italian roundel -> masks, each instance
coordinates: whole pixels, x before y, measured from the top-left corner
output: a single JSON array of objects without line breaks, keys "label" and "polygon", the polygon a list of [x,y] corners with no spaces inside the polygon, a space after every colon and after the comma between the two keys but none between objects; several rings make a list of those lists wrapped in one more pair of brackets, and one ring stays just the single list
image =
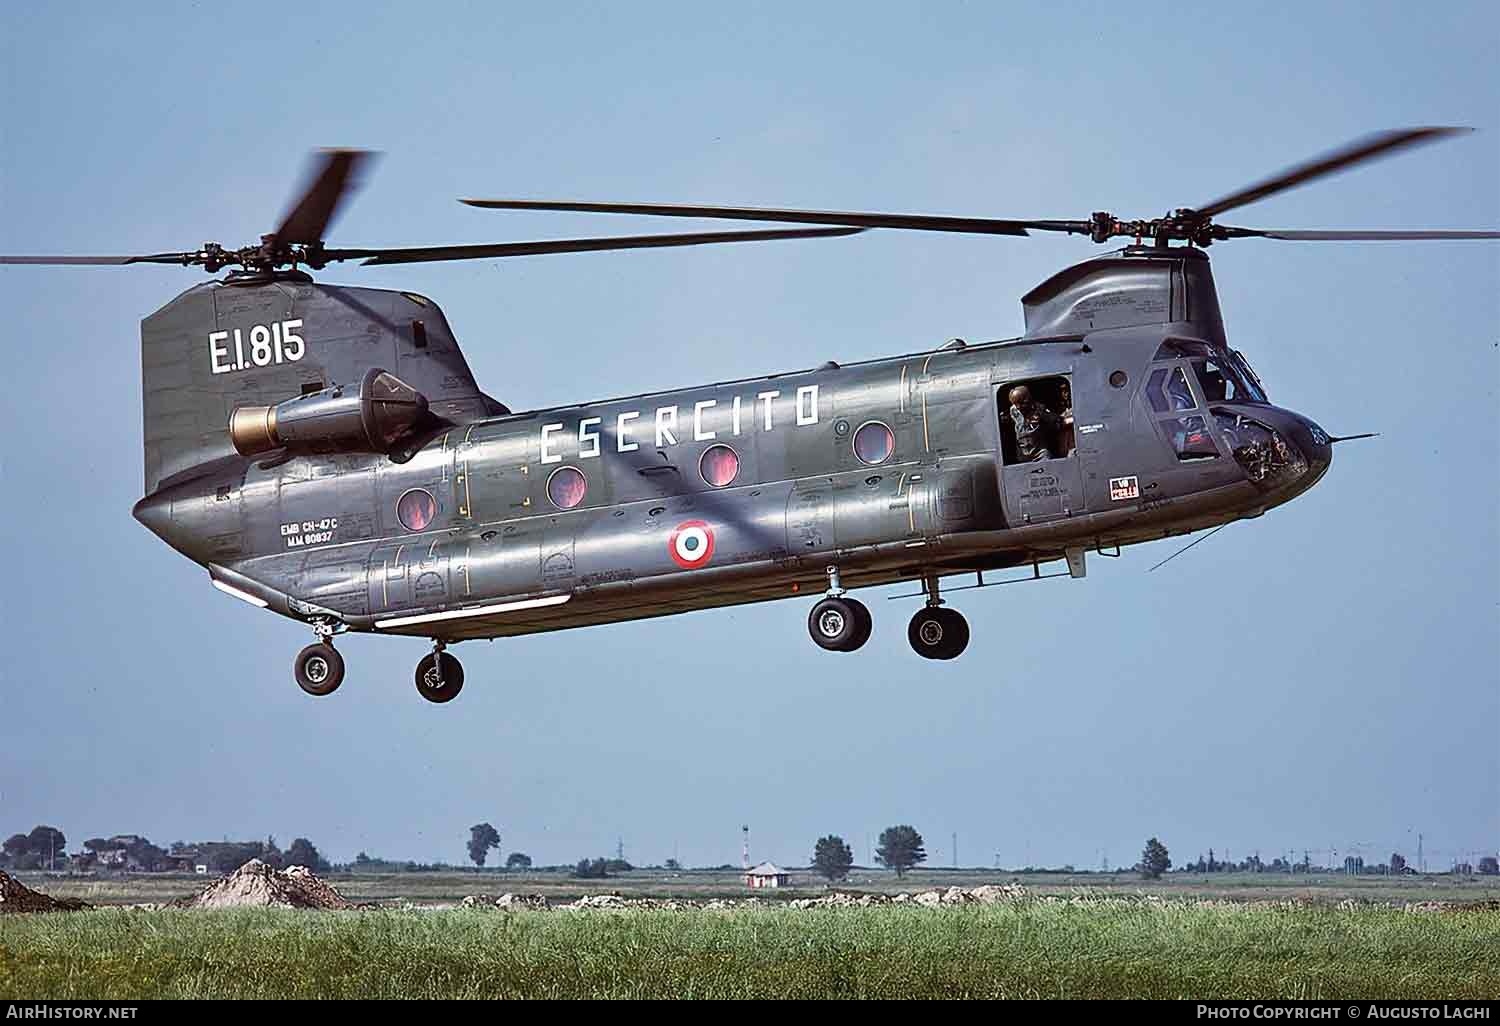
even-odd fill
[{"label": "italian roundel", "polygon": [[669,554],[676,564],[685,569],[698,569],[708,564],[714,551],[714,534],[712,528],[703,520],[690,520],[680,524],[672,532],[668,540]]}]

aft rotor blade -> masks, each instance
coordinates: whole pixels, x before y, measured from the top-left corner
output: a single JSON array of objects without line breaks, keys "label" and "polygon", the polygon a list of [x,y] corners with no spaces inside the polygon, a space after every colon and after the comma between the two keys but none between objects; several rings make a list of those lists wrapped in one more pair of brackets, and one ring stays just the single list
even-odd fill
[{"label": "aft rotor blade", "polygon": [[673,247],[723,243],[845,236],[860,233],[860,228],[827,228],[607,237],[490,244],[389,249],[351,249],[329,250],[324,253],[324,260],[333,261],[364,258],[364,265],[379,265],[508,257],[610,250]]},{"label": "aft rotor blade", "polygon": [[123,265],[140,263],[173,264],[186,265],[192,263],[196,255],[192,253],[164,253],[160,254],[127,256],[0,256],[0,264],[23,265],[74,265],[78,266],[91,265]]},{"label": "aft rotor blade", "polygon": [[915,214],[806,210],[773,208],[569,201],[498,199],[462,199],[464,204],[489,209],[539,210],[629,214],[655,216],[709,218],[855,226],[863,228],[893,228],[1026,237],[1029,229],[1087,233],[1092,225],[1084,221],[1018,220]]},{"label": "aft rotor blade", "polygon": [[1500,230],[1450,230],[1440,229],[1392,230],[1262,230],[1229,228],[1230,237],[1259,237],[1295,241],[1390,241],[1500,239]]},{"label": "aft rotor blade", "polygon": [[1366,161],[1392,154],[1399,150],[1470,132],[1471,128],[1439,126],[1430,126],[1380,132],[1361,138],[1341,148],[1294,166],[1268,179],[1230,194],[1211,203],[1194,209],[1196,213],[1210,217]]},{"label": "aft rotor blade", "polygon": [[362,180],[361,170],[368,166],[374,154],[369,151],[348,149],[329,149],[319,154],[300,197],[276,231],[275,236],[280,242],[290,244],[314,244],[320,242],[346,196],[356,189]]}]

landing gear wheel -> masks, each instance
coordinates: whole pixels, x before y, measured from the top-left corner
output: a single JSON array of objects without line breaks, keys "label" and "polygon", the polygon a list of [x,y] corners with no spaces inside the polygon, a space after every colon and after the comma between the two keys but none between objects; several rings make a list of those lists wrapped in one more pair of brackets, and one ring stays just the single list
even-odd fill
[{"label": "landing gear wheel", "polygon": [[862,647],[870,639],[873,628],[873,619],[869,610],[863,603],[856,600],[848,600],[853,607],[858,618],[858,633],[847,651],[854,651]]},{"label": "landing gear wheel", "polygon": [[418,692],[427,701],[440,704],[450,701],[457,696],[463,686],[464,676],[461,664],[455,657],[444,652],[429,654],[418,662],[415,673],[415,681]]},{"label": "landing gear wheel", "polygon": [[830,597],[820,600],[810,611],[808,619],[809,632],[815,643],[826,650],[847,652],[857,649],[868,639],[871,631],[872,618],[867,608],[856,600],[839,597]]},{"label": "landing gear wheel", "polygon": [[294,661],[294,674],[299,687],[310,695],[325,696],[337,690],[344,678],[345,664],[342,657],[330,643],[320,641],[306,647],[299,652]]},{"label": "landing gear wheel", "polygon": [[908,630],[908,638],[912,648],[920,655],[928,659],[947,660],[955,658],[965,650],[970,637],[969,627],[964,617],[955,610],[943,607],[931,606],[918,611],[911,619]]}]

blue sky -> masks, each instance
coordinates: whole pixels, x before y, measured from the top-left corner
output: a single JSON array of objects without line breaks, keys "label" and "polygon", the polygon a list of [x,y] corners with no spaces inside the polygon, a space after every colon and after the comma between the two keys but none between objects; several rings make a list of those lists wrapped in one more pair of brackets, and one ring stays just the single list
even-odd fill
[{"label": "blue sky", "polygon": [[[551,863],[625,848],[635,861],[736,862],[741,822],[751,823],[756,856],[797,864],[828,831],[849,837],[862,861],[883,825],[912,822],[944,865],[956,830],[964,863],[1130,863],[1153,833],[1182,861],[1208,850],[1413,852],[1420,831],[1433,865],[1500,839],[1500,440],[1494,421],[1500,372],[1500,247],[1489,243],[1301,244],[1246,241],[1212,250],[1227,327],[1279,402],[1339,433],[1382,431],[1381,439],[1342,446],[1325,481],[1287,507],[1229,529],[1148,577],[1176,541],[1093,562],[1091,577],[962,595],[975,640],[956,663],[925,664],[903,638],[912,604],[870,594],[876,633],[859,655],[825,656],[806,638],[802,600],[460,648],[469,683],[456,705],[427,706],[410,684],[422,641],[348,638],[349,679],[329,700],[308,699],[290,679],[305,630],[227,598],[128,516],[141,488],[139,319],[200,279],[182,268],[0,270],[9,376],[0,453],[1,539],[12,574],[0,594],[0,831],[53,821],[72,839],[131,830],[159,840],[307,834],[330,854],[461,860],[468,825],[489,819],[511,849]],[[220,4],[9,4],[0,17],[0,252],[141,252],[251,242],[277,222],[310,148],[367,145],[386,156],[329,238],[342,246],[440,244],[682,229],[685,223],[480,211],[453,202],[463,194],[690,201],[1030,217],[1149,216],[1206,200],[1369,130],[1416,124],[1471,124],[1481,131],[1236,210],[1234,223],[1263,227],[1479,227],[1500,225],[1500,13],[1493,4],[1035,5],[962,4],[528,5],[320,4],[234,15]],[[517,410],[1018,334],[1022,292],[1097,249],[1074,237],[1007,239],[880,231],[843,240],[323,272],[323,279],[422,292],[442,304],[483,387]]]}]

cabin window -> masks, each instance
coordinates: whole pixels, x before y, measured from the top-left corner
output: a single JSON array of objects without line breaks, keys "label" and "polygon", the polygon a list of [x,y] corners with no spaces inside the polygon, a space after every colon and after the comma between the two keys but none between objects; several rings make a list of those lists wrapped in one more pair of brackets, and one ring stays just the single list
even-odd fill
[{"label": "cabin window", "polygon": [[422,489],[412,489],[402,494],[397,503],[397,517],[402,526],[411,531],[423,531],[435,520],[438,505],[430,493]]},{"label": "cabin window", "polygon": [[1196,415],[1163,421],[1163,425],[1171,438],[1174,449],[1180,461],[1188,461],[1218,457],[1218,449],[1203,417]]},{"label": "cabin window", "polygon": [[700,473],[704,481],[712,487],[721,488],[730,485],[737,477],[739,466],[739,458],[733,449],[726,445],[716,444],[706,449],[700,458],[699,465]]},{"label": "cabin window", "polygon": [[[1074,435],[1070,384],[1065,376],[1050,377],[1009,382],[1000,388],[998,398],[1003,459],[1007,465],[1070,456],[1074,450]],[[1012,403],[1011,395],[1018,389],[1025,389],[1025,410]]]},{"label": "cabin window", "polygon": [[558,509],[569,510],[581,504],[587,492],[587,482],[583,473],[576,468],[570,466],[558,468],[547,479],[546,492],[550,502]]},{"label": "cabin window", "polygon": [[869,421],[859,427],[854,434],[852,445],[854,453],[861,462],[867,465],[877,465],[886,461],[894,453],[895,441],[892,429],[884,423],[877,421]]}]

